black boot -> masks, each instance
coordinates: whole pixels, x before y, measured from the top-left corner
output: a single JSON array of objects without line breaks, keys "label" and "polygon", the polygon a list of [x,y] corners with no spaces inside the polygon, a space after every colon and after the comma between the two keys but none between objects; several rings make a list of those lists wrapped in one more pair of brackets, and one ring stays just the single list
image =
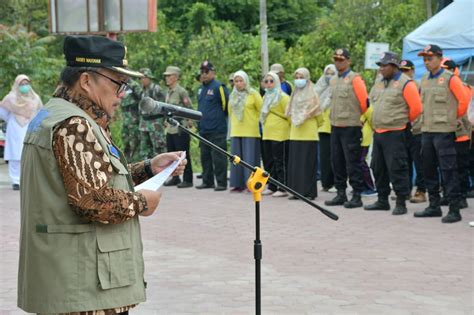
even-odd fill
[{"label": "black boot", "polygon": [[461,199],[459,203],[459,205],[460,209],[464,209],[469,207],[468,206],[467,200],[465,197]]},{"label": "black boot", "polygon": [[332,200],[329,200],[325,201],[325,205],[329,206],[344,205],[345,202],[347,202],[347,197],[345,191],[346,190],[339,190],[338,189],[337,194]]},{"label": "black boot", "polygon": [[429,206],[422,211],[419,211],[414,213],[414,217],[441,217],[442,215],[442,211],[440,207],[440,199],[439,195],[435,196],[430,195],[429,198],[429,202],[430,202]]},{"label": "black boot", "polygon": [[360,192],[354,192],[352,197],[350,201],[344,203],[344,207],[347,208],[353,208],[362,207],[363,205]]},{"label": "black boot", "polygon": [[388,196],[378,196],[378,198],[376,202],[370,205],[364,206],[364,209],[369,211],[376,210],[390,210],[390,205],[388,200]]},{"label": "black boot", "polygon": [[449,210],[448,214],[444,217],[442,219],[442,223],[454,223],[462,220],[462,218],[460,212],[459,202],[457,199],[456,201],[452,201],[449,205]]},{"label": "black boot", "polygon": [[397,196],[396,205],[392,212],[392,215],[402,215],[407,213],[406,202],[406,196]]}]

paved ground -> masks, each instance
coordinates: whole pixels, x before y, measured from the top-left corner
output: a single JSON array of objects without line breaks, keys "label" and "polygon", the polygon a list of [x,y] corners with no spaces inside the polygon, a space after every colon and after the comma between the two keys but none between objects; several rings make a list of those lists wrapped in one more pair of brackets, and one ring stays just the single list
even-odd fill
[{"label": "paved ground", "polygon": [[[414,219],[412,213],[426,205],[410,206],[408,215],[394,217],[388,212],[371,213],[358,209],[333,208],[340,218],[336,223],[299,201],[267,197],[262,201],[261,236],[263,243],[262,314],[474,314],[473,228],[468,227],[468,221],[474,220],[473,199],[469,209],[463,211],[464,221],[451,225],[441,224],[440,219]],[[255,236],[254,205],[250,195],[188,189],[164,188],[162,202],[155,216],[142,220],[148,287],[148,301],[134,310],[131,314],[254,314],[254,275],[253,242]],[[25,314],[16,308],[16,286],[18,255],[19,215],[19,193],[10,189],[5,165],[0,165],[0,248],[2,258],[0,262],[0,314]],[[334,194],[320,193],[318,203],[330,198]],[[374,198],[365,198],[366,203]]]}]

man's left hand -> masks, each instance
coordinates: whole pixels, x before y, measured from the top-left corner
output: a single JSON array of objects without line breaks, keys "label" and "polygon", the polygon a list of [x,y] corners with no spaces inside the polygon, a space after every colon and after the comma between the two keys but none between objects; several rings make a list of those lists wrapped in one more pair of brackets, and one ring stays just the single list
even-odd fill
[{"label": "man's left hand", "polygon": [[[153,173],[156,174],[160,172],[175,161],[179,159],[183,151],[178,151],[176,152],[171,152],[160,154],[154,157],[151,161],[151,165]],[[185,167],[187,163],[187,159],[184,159],[178,166],[173,173],[172,176],[179,176],[183,174]]]}]

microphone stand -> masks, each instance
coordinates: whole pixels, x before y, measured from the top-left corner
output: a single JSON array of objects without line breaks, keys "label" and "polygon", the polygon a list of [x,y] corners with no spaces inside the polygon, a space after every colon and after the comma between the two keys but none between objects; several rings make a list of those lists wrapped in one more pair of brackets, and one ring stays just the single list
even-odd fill
[{"label": "microphone stand", "polygon": [[256,220],[256,237],[254,241],[255,276],[256,293],[256,314],[261,315],[261,270],[262,248],[262,243],[260,239],[260,208],[261,194],[267,182],[269,182],[282,189],[290,193],[311,206],[319,210],[325,215],[334,220],[339,220],[338,216],[330,211],[314,203],[310,200],[299,193],[271,177],[270,174],[259,167],[253,166],[244,161],[239,157],[231,154],[204,138],[182,126],[178,121],[174,119],[172,112],[165,115],[167,122],[174,126],[178,126],[180,130],[198,139],[205,144],[215,150],[227,156],[233,165],[240,165],[252,172],[247,182],[247,187],[253,194],[253,198],[255,202]]}]

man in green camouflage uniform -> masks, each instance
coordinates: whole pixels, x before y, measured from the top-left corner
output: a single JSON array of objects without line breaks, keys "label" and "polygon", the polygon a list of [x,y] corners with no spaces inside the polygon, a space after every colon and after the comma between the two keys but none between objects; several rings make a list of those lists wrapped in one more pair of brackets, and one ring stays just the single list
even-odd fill
[{"label": "man in green camouflage uniform", "polygon": [[[140,121],[139,125],[140,135],[140,157],[144,159],[157,154],[166,152],[166,141],[164,123],[163,117],[151,120],[145,120],[142,114],[140,112]],[[165,102],[165,94],[159,85],[152,82],[153,77],[150,69],[144,68],[140,71],[144,76],[141,80],[143,89],[141,95],[141,100],[145,97],[149,97],[157,101]]]},{"label": "man in green camouflage uniform", "polygon": [[131,79],[128,84],[130,88],[130,92],[123,100],[121,104],[123,118],[122,137],[124,152],[129,162],[135,162],[139,160],[139,152],[140,138],[138,104],[141,98],[142,89],[140,83]]}]

